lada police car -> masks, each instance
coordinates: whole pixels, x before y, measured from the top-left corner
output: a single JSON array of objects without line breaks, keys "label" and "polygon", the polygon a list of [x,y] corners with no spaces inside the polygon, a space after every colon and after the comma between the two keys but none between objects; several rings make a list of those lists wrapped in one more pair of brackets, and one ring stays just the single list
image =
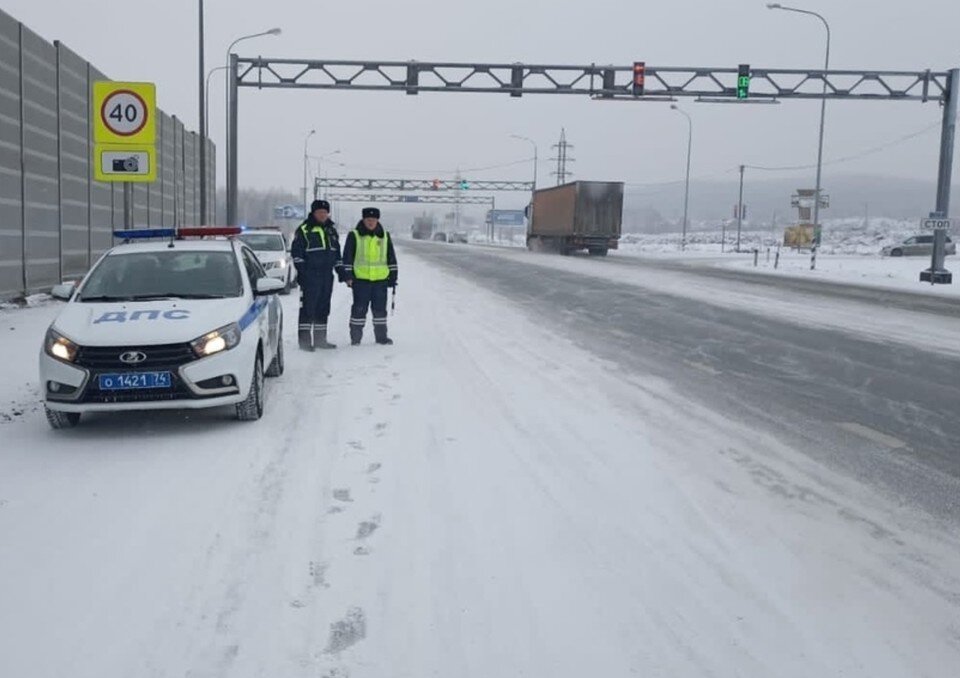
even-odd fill
[{"label": "lada police car", "polygon": [[282,335],[283,313],[276,293],[285,287],[284,281],[268,276],[252,250],[234,237],[210,237],[237,235],[239,228],[139,229],[114,233],[125,241],[102,256],[79,284],[62,284],[53,289],[54,296],[68,301],[48,330],[40,352],[39,371],[47,418],[53,428],[75,427],[83,413],[234,406],[239,420],[259,420],[264,406],[264,376],[280,376],[284,368]]}]

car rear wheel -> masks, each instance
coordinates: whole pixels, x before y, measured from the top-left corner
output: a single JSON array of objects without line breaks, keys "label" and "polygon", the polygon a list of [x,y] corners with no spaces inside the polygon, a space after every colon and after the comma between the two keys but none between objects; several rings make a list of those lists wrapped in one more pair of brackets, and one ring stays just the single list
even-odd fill
[{"label": "car rear wheel", "polygon": [[54,429],[60,429],[73,428],[79,423],[80,417],[80,413],[74,412],[66,412],[50,409],[45,406],[45,415],[50,426]]},{"label": "car rear wheel", "polygon": [[266,372],[266,377],[278,377],[282,375],[285,368],[283,346],[283,328],[281,323],[277,343],[276,353]]},{"label": "car rear wheel", "polygon": [[242,421],[255,421],[261,419],[263,412],[264,398],[263,394],[264,386],[264,378],[263,361],[262,356],[258,353],[255,362],[250,388],[246,398],[243,402],[236,404],[236,414],[238,419]]},{"label": "car rear wheel", "polygon": [[890,255],[892,257],[899,257],[903,256],[903,250],[898,248],[891,250]]}]

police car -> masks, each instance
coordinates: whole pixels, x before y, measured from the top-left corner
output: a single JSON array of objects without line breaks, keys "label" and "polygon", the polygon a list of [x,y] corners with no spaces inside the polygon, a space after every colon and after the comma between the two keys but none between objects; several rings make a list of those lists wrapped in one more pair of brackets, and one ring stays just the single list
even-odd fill
[{"label": "police car", "polygon": [[288,294],[296,281],[297,275],[286,239],[279,229],[266,227],[254,229],[244,229],[238,238],[251,248],[255,253],[266,271],[267,275],[284,281],[285,287],[281,293]]},{"label": "police car", "polygon": [[82,413],[164,409],[192,409],[234,405],[239,420],[259,420],[264,408],[264,376],[279,376],[284,372],[282,307],[276,295],[286,283],[268,276],[252,250],[237,239],[210,236],[237,236],[240,228],[141,229],[114,232],[126,241],[105,253],[78,285],[71,283],[55,286],[52,295],[68,301],[48,330],[40,352],[39,369],[47,419],[54,429],[76,426]]}]

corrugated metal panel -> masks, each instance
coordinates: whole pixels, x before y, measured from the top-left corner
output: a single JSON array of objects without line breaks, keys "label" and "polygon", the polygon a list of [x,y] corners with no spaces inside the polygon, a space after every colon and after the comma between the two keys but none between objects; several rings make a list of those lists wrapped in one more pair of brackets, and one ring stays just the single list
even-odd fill
[{"label": "corrugated metal panel", "polygon": [[25,26],[21,25],[21,44],[22,70],[21,85],[22,99],[21,103],[24,180],[23,192],[24,200],[26,291],[34,292],[58,283],[60,279],[60,239],[59,216],[57,90],[56,49]]},{"label": "corrugated metal panel", "polygon": [[182,124],[174,115],[173,119],[174,135],[174,187],[175,203],[174,212],[175,216],[174,220],[174,224],[178,226],[185,224],[184,201],[184,129]]},{"label": "corrugated metal panel", "polygon": [[0,295],[9,296],[22,291],[24,282],[23,255],[22,186],[21,161],[21,131],[19,31],[19,23],[0,10]]},{"label": "corrugated metal panel", "polygon": [[196,190],[197,164],[197,146],[195,134],[184,130],[184,225],[194,225],[198,224],[197,213],[198,203]]},{"label": "corrugated metal panel", "polygon": [[[149,225],[154,226],[159,226],[164,223],[163,216],[163,196],[162,183],[159,176],[159,165],[158,168],[158,177],[156,181],[146,184],[148,195],[148,215]],[[158,124],[156,131],[157,136],[155,146],[156,147],[155,156],[157,162],[159,162],[159,150],[162,146],[162,124]],[[159,121],[160,110],[158,107],[157,112]]]},{"label": "corrugated metal panel", "polygon": [[174,225],[175,215],[174,174],[174,128],[173,119],[161,111],[158,117],[159,126],[158,155],[159,159],[158,170],[158,181],[161,187],[163,204],[163,226],[170,226]]},{"label": "corrugated metal panel", "polygon": [[65,279],[77,278],[86,272],[89,266],[89,169],[91,151],[89,147],[89,110],[87,74],[87,62],[61,43],[56,43],[58,65],[60,218],[61,237],[60,244],[61,268],[61,277]]},{"label": "corrugated metal panel", "polygon": [[[91,167],[89,201],[89,212],[91,263],[95,261],[99,256],[113,245],[112,231],[115,226],[113,219],[113,195],[115,190],[122,194],[122,189],[114,184],[93,181]],[[92,82],[107,80],[106,76],[93,67],[88,65],[88,102],[92,100]],[[92,121],[88,126],[88,139],[93,140]],[[117,221],[116,226],[120,225],[123,221]]]},{"label": "corrugated metal panel", "polygon": [[213,224],[217,224],[216,205],[216,146],[209,139],[207,142],[207,191],[208,195],[207,199],[208,219],[208,223]]}]

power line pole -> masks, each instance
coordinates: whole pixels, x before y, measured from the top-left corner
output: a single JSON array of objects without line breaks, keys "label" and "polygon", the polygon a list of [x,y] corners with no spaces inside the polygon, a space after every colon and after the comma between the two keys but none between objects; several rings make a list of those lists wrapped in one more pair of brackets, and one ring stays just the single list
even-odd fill
[{"label": "power line pole", "polygon": [[740,165],[739,168],[740,179],[739,188],[739,199],[737,209],[737,237],[736,252],[740,253],[741,245],[741,240],[742,220],[744,212],[743,205],[743,186],[745,165]]},{"label": "power line pole", "polygon": [[205,74],[204,19],[204,0],[199,0],[198,6],[199,20],[199,47],[198,52],[199,84],[199,133],[200,137],[199,158],[199,188],[200,226],[207,225],[207,194],[208,190],[206,121],[205,116],[205,95],[204,78]]},{"label": "power line pole", "polygon": [[565,132],[565,128],[562,128],[559,142],[551,147],[557,150],[557,156],[553,159],[557,164],[557,169],[552,174],[557,177],[557,186],[566,183],[568,176],[572,176],[572,172],[567,170],[567,163],[576,161],[568,156],[568,150],[575,147],[566,141]]}]

